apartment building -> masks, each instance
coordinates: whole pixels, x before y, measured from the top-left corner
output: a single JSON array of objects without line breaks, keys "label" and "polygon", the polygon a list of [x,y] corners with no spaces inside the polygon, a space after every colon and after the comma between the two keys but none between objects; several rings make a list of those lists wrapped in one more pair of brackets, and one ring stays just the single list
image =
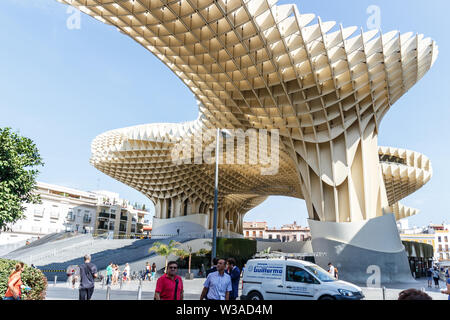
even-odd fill
[{"label": "apartment building", "polygon": [[253,239],[267,239],[278,240],[281,242],[288,242],[305,241],[311,238],[310,229],[307,227],[298,226],[295,220],[293,224],[286,224],[279,228],[274,227],[270,228],[268,227],[266,222],[244,222],[244,238]]},{"label": "apartment building", "polygon": [[67,232],[73,232],[88,233],[93,231],[94,227],[98,199],[96,194],[75,189],[46,183],[38,181],[35,191],[41,198],[41,204],[25,204],[24,219],[20,220],[15,223],[8,226],[7,231],[0,233],[0,244],[31,241],[51,233],[66,231]]},{"label": "apartment building", "polygon": [[40,194],[42,204],[25,204],[24,218],[8,226],[6,231],[0,233],[0,245],[19,243],[26,243],[26,241],[32,241],[51,233],[64,232],[91,233],[95,235],[106,234],[112,238],[129,238],[140,237],[144,235],[144,225],[148,231],[151,224],[148,211],[143,206],[133,205],[127,200],[120,199],[119,194],[107,191],[94,191],[88,192],[62,186],[41,182],[37,182],[35,193]]},{"label": "apartment building", "polygon": [[144,226],[148,226],[149,220],[145,217],[149,214],[144,208],[130,204],[129,201],[120,198],[119,194],[107,191],[94,191],[98,194],[97,213],[94,232],[95,235],[106,235],[112,238],[132,238],[144,236]]},{"label": "apartment building", "polygon": [[433,245],[434,255],[434,260],[442,262],[443,261],[450,261],[450,252],[449,248],[450,244],[449,239],[450,241],[450,226],[445,224],[435,225],[437,224],[429,224],[428,226],[419,228],[418,227],[410,228],[406,225],[402,225],[399,229],[401,239],[405,241],[411,241],[425,243]]}]

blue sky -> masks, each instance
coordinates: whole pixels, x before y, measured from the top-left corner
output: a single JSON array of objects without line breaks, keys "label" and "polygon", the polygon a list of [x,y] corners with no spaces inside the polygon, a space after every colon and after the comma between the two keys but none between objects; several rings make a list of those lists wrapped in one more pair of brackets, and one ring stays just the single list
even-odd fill
[{"label": "blue sky", "polygon": [[[46,164],[42,170],[38,180],[86,190],[106,189],[120,193],[123,198],[150,205],[150,201],[138,192],[96,170],[89,163],[91,141],[97,135],[109,130],[138,124],[194,120],[199,114],[193,95],[178,78],[148,51],[115,29],[82,14],[80,29],[68,29],[65,24],[70,15],[66,7],[53,0],[1,0],[0,5],[0,37],[2,45],[0,52],[0,127],[9,126],[35,141]],[[423,153],[432,160],[434,174],[432,180],[420,190],[402,201],[406,205],[419,208],[422,212],[409,220],[411,225],[422,225],[431,222],[440,223],[448,218],[450,211],[449,192],[450,170],[449,166],[450,152],[449,146],[450,92],[448,77],[450,73],[450,39],[448,35],[450,28],[450,2],[446,0],[398,0],[394,1],[376,0],[331,0],[311,1],[287,0],[278,3],[296,3],[301,13],[316,13],[324,21],[333,20],[346,26],[356,25],[366,29],[369,16],[366,11],[370,5],[378,5],[381,11],[381,27],[384,32],[392,30],[419,32],[434,39],[439,46],[440,56],[431,71],[393,106],[381,124],[378,144],[409,149]],[[302,226],[306,224],[307,213],[304,201],[282,197],[273,197],[247,214],[245,220],[267,221],[272,227],[297,220]]]}]

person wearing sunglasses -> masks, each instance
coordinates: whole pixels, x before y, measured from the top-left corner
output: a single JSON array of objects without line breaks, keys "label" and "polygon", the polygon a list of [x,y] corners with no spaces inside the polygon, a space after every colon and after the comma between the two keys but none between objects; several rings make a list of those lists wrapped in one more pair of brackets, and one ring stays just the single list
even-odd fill
[{"label": "person wearing sunglasses", "polygon": [[178,268],[178,264],[174,261],[170,261],[167,268],[167,272],[157,280],[154,298],[156,300],[183,300],[183,285],[182,278],[177,275]]}]

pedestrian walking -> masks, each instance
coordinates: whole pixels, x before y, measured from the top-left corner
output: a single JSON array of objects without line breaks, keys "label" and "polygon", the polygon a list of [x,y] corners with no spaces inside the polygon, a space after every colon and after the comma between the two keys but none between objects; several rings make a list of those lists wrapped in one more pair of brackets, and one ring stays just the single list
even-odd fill
[{"label": "pedestrian walking", "polygon": [[427,268],[426,273],[426,275],[428,283],[428,287],[431,288],[432,288],[433,276],[433,268],[429,267],[431,268]]},{"label": "pedestrian walking", "polygon": [[238,298],[238,294],[240,278],[241,273],[240,269],[236,266],[236,262],[234,258],[229,258],[227,261],[227,274],[229,274],[231,278],[232,287],[232,291],[230,295],[230,300],[235,300]]},{"label": "pedestrian walking", "polygon": [[142,278],[145,282],[145,280],[151,278],[147,275],[151,274],[149,262],[146,262],[145,271],[143,276]]},{"label": "pedestrian walking", "polygon": [[217,271],[217,266],[216,266],[218,262],[218,259],[217,258],[213,258],[213,260],[212,265],[210,269],[206,270],[206,276],[207,278],[209,274],[213,272]]},{"label": "pedestrian walking", "polygon": [[439,288],[439,279],[440,277],[438,268],[436,266],[433,268],[432,275],[433,273],[433,278],[435,286],[435,288]]},{"label": "pedestrian walking", "polygon": [[183,300],[183,282],[181,277],[177,275],[178,265],[175,261],[171,261],[168,263],[167,272],[158,279],[156,286],[154,298],[156,300]]},{"label": "pedestrian walking", "polygon": [[201,294],[200,299],[201,300],[205,299],[210,300],[230,300],[230,293],[232,292],[232,288],[231,277],[225,272],[226,264],[225,259],[218,259],[216,267],[217,271],[210,273],[204,283],[204,287]]},{"label": "pedestrian walking", "polygon": [[123,280],[126,281],[130,281],[130,267],[128,263],[126,263],[123,273]]},{"label": "pedestrian walking", "polygon": [[24,270],[24,262],[20,262],[15,265],[15,269],[14,270],[10,275],[8,279],[7,288],[7,290],[3,299],[4,300],[21,300],[21,288],[23,284],[21,279],[21,275]]},{"label": "pedestrian walking", "polygon": [[79,265],[80,271],[80,277],[79,296],[79,300],[90,300],[92,296],[94,291],[95,285],[94,279],[98,277],[97,268],[91,261],[91,257],[88,253],[84,257],[84,264]]},{"label": "pedestrian walking", "polygon": [[118,283],[120,276],[120,270],[117,264],[115,264],[113,268],[113,285]]},{"label": "pedestrian walking", "polygon": [[151,276],[150,280],[153,281],[156,279],[156,272],[157,270],[156,263],[153,263],[151,269]]},{"label": "pedestrian walking", "polygon": [[113,272],[113,262],[109,262],[111,263],[107,266],[106,271],[106,285],[107,285],[111,284],[112,280]]},{"label": "pedestrian walking", "polygon": [[328,271],[334,279],[336,277],[335,272],[335,267],[331,264],[333,263],[329,262],[328,267]]}]

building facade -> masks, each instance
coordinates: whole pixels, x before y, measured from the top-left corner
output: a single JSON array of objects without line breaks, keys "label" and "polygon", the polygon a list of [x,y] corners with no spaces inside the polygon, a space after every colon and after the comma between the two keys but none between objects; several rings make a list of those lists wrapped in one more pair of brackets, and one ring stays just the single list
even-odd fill
[{"label": "building facade", "polygon": [[438,225],[433,224],[429,224],[428,226],[420,228],[409,228],[399,229],[401,239],[405,241],[409,241],[423,243],[428,244],[433,246],[434,256],[434,262],[450,261],[450,234],[449,225],[444,224]]},{"label": "building facade", "polygon": [[139,207],[134,206],[126,200],[120,198],[119,194],[107,191],[94,191],[98,196],[97,208],[94,235],[97,236],[107,235],[108,237],[117,239],[142,237],[144,234],[144,226],[147,221],[145,218],[148,212]]},{"label": "building facade", "polygon": [[[115,238],[134,237],[140,237],[144,235],[142,228],[152,222],[143,218],[150,214],[141,208],[132,205],[126,200],[119,199],[119,194],[106,191],[98,191],[88,192],[62,186],[41,182],[37,182],[35,193],[40,195],[42,204],[25,204],[24,218],[8,226],[6,231],[0,233],[0,245],[10,244],[35,240],[51,233],[66,232],[101,234],[107,231],[110,236]],[[113,219],[107,219],[108,229],[104,230],[105,223],[102,224],[103,218],[108,212]]]},{"label": "building facade", "polygon": [[305,241],[311,238],[310,230],[308,227],[304,227],[297,225],[297,223],[283,225],[281,228],[269,228],[266,222],[244,222],[244,238],[253,239],[261,239],[278,240],[281,242],[290,242]]},{"label": "building facade", "polygon": [[37,182],[36,188],[34,192],[40,195],[42,204],[25,204],[25,218],[13,224],[8,226],[7,231],[0,233],[0,244],[5,244],[17,242],[24,242],[28,240],[34,240],[51,233],[62,232],[70,232],[89,233],[94,231],[98,197],[93,193],[56,185],[41,182]]}]

